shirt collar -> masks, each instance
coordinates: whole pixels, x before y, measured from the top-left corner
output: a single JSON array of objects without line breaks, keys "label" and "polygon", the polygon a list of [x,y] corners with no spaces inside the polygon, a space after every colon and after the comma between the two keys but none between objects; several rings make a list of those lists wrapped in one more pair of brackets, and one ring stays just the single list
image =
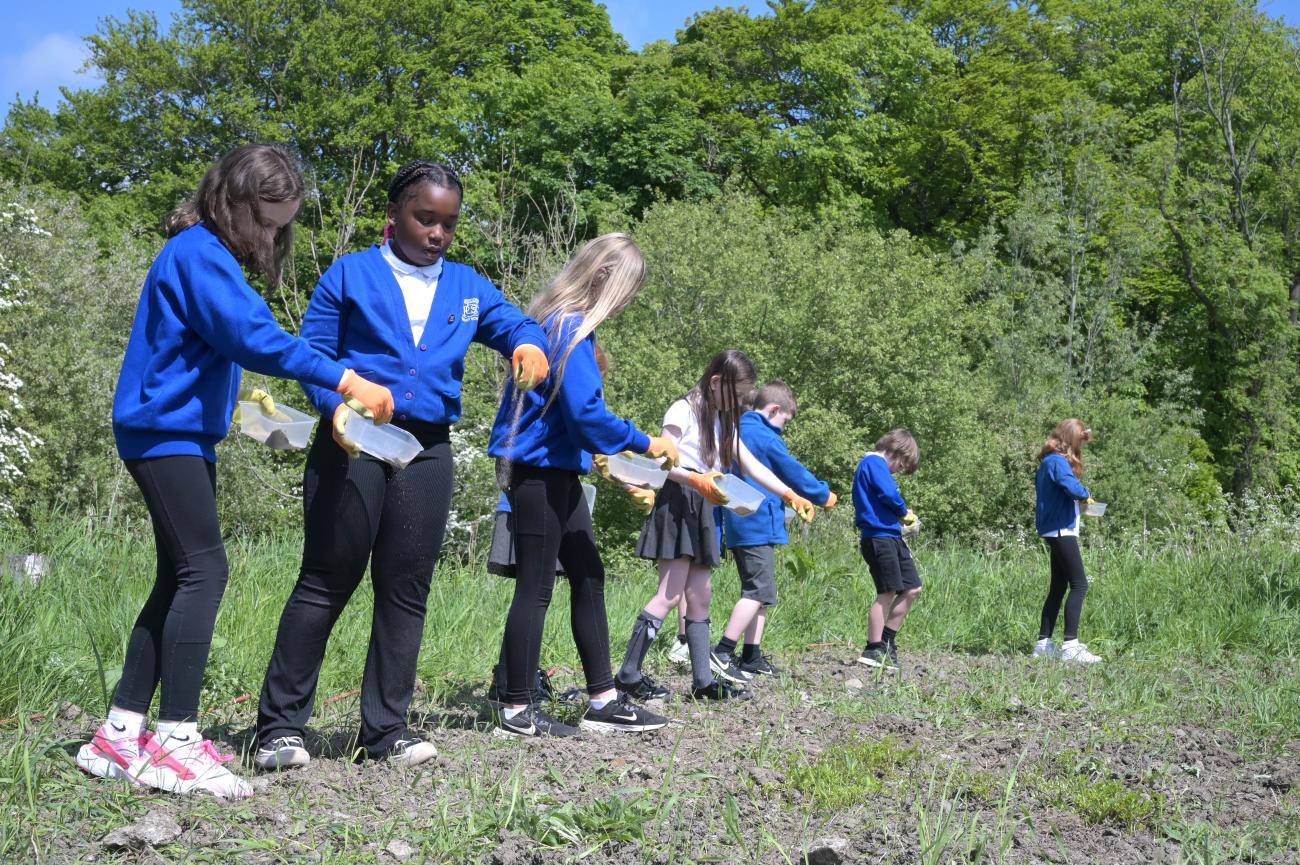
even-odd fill
[{"label": "shirt collar", "polygon": [[389,243],[385,242],[380,248],[381,253],[388,264],[397,274],[410,275],[414,274],[427,281],[431,281],[439,277],[445,260],[441,256],[434,264],[420,267],[407,263],[396,256]]},{"label": "shirt collar", "polygon": [[759,420],[769,429],[776,433],[778,435],[783,436],[783,430],[775,426],[763,413],[756,410],[750,410],[745,414],[754,416]]}]

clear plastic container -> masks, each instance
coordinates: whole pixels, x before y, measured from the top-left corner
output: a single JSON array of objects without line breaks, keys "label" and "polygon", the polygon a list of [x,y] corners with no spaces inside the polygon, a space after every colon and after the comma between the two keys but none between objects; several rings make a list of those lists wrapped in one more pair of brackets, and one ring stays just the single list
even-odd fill
[{"label": "clear plastic container", "polygon": [[611,475],[622,482],[643,488],[660,489],[668,477],[668,471],[663,469],[660,461],[639,455],[614,454],[608,456],[608,468]]},{"label": "clear plastic container", "polygon": [[1107,503],[1101,502],[1095,502],[1084,507],[1084,515],[1092,517],[1100,517],[1104,515],[1107,507]]},{"label": "clear plastic container", "polygon": [[270,417],[262,413],[261,403],[254,401],[240,401],[240,432],[273,449],[282,450],[300,449],[306,447],[318,418],[284,405],[279,405]]},{"label": "clear plastic container", "polygon": [[597,490],[595,486],[584,482],[580,484],[590,513],[594,513],[594,506],[596,498]]},{"label": "clear plastic container", "polygon": [[747,516],[753,514],[763,502],[765,494],[737,476],[727,473],[716,479],[717,486],[728,498],[728,503],[724,506],[741,516]]},{"label": "clear plastic container", "polygon": [[349,408],[345,428],[346,437],[352,440],[365,452],[399,469],[406,467],[423,449],[418,439],[410,433],[391,424],[377,425]]}]

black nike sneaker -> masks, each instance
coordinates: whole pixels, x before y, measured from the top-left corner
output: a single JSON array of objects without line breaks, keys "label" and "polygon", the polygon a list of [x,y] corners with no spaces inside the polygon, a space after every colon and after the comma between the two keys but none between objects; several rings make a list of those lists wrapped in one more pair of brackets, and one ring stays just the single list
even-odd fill
[{"label": "black nike sneaker", "polygon": [[671,693],[668,689],[659,684],[647,674],[643,673],[641,678],[635,683],[627,684],[615,679],[615,686],[618,691],[625,694],[630,698],[638,701],[667,700]]},{"label": "black nike sneaker", "polygon": [[511,718],[507,718],[503,710],[499,716],[499,723],[495,731],[499,735],[508,735],[524,737],[570,737],[578,734],[578,729],[549,716],[533,705],[522,710]]},{"label": "black nike sneaker", "polygon": [[601,710],[589,706],[579,723],[579,728],[602,731],[644,732],[664,728],[668,723],[668,719],[647,710],[633,703],[626,694],[620,692],[616,699],[609,701]]}]

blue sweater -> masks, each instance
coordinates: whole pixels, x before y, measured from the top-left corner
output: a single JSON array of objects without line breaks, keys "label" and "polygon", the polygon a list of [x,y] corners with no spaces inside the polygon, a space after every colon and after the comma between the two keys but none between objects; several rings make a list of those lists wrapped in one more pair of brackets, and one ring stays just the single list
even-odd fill
[{"label": "blue sweater", "polygon": [[308,343],[282,330],[264,300],[248,283],[240,264],[214,233],[200,223],[170,238],[155,260],[145,280],[114,395],[112,418],[117,451],[124,460],[193,454],[215,463],[215,445],[228,434],[243,367],[265,375],[299,380],[333,391],[345,373],[344,366],[314,351]]},{"label": "blue sweater", "polygon": [[[318,350],[343,362],[365,378],[391,388],[395,402],[394,419],[453,424],[461,417],[461,389],[465,355],[471,342],[484,343],[508,358],[519,345],[532,344],[545,349],[545,336],[537,324],[506,299],[498,289],[468,266],[444,261],[425,329],[418,345],[414,342],[404,296],[378,246],[342,257],[334,263],[318,282],[303,320],[302,335]],[[330,420],[343,398],[329,390],[304,386],[308,397],[325,419]]]},{"label": "blue sweater", "polygon": [[1064,529],[1075,527],[1077,516],[1076,501],[1084,501],[1090,497],[1088,490],[1075,475],[1066,457],[1058,453],[1051,453],[1042,459],[1036,474],[1036,527],[1039,535],[1051,534]]},{"label": "blue sweater", "polygon": [[901,518],[906,515],[908,508],[889,469],[885,457],[869,452],[860,463],[855,474],[852,495],[855,512],[855,524],[864,538],[875,537],[901,537]]},{"label": "blue sweater", "polygon": [[489,454],[534,467],[564,469],[584,473],[590,470],[592,453],[611,454],[626,450],[642,453],[649,447],[649,437],[630,422],[610,412],[603,399],[603,379],[596,361],[594,333],[574,347],[565,367],[563,380],[555,399],[543,414],[543,409],[552,392],[560,358],[583,320],[579,314],[554,317],[546,323],[547,332],[552,337],[548,352],[553,372],[542,386],[524,394],[514,435],[511,430],[516,397],[513,379],[508,383],[490,436]]},{"label": "blue sweater", "polygon": [[[797,493],[818,505],[824,505],[829,498],[830,490],[828,484],[816,478],[790,454],[780,431],[761,412],[749,411],[742,416],[739,429],[741,440],[757,460]],[[764,492],[763,502],[752,515],[742,517],[729,509],[723,509],[722,523],[727,546],[732,548],[784,544],[789,542],[784,515],[784,501],[763,487],[757,487]]]}]

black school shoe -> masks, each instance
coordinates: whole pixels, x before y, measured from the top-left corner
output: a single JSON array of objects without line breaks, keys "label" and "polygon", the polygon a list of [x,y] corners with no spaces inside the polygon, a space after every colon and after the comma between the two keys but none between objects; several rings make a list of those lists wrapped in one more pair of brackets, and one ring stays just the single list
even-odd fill
[{"label": "black school shoe", "polygon": [[[538,704],[555,700],[557,696],[549,676],[546,671],[539,668],[535,688]],[[486,696],[486,701],[495,708],[502,708],[506,702],[501,697],[498,687],[498,669],[494,666],[493,679]],[[566,698],[565,702],[572,702]]]},{"label": "black school shoe", "polygon": [[785,670],[770,663],[769,659],[764,654],[760,654],[748,661],[743,661],[739,664],[741,670],[755,676],[767,675],[772,676],[779,675],[785,672]]},{"label": "black school shoe", "polygon": [[746,701],[752,699],[752,692],[747,689],[735,687],[722,680],[716,679],[707,686],[692,688],[691,699],[699,701]]},{"label": "black school shoe", "polygon": [[710,654],[710,668],[715,677],[719,677],[732,684],[745,685],[753,678],[752,674],[745,673],[740,667],[733,655],[728,652],[722,652],[715,649]]},{"label": "black school shoe", "polygon": [[616,699],[609,701],[601,710],[589,706],[579,723],[579,728],[602,731],[646,732],[659,729],[668,725],[668,719],[647,710],[633,703],[626,694],[619,693]]},{"label": "black school shoe", "polygon": [[897,665],[890,657],[886,645],[878,648],[866,647],[863,651],[857,662],[866,666],[880,669],[897,670]]},{"label": "black school shoe", "polygon": [[636,683],[630,684],[623,683],[616,678],[615,686],[618,691],[631,699],[641,702],[656,700],[667,700],[671,694],[669,690],[657,682],[647,674],[643,673],[641,678]]},{"label": "black school shoe", "polygon": [[534,706],[529,706],[510,718],[506,718],[503,710],[499,717],[499,724],[495,730],[496,734],[524,737],[572,737],[578,733],[578,729],[553,718]]}]

